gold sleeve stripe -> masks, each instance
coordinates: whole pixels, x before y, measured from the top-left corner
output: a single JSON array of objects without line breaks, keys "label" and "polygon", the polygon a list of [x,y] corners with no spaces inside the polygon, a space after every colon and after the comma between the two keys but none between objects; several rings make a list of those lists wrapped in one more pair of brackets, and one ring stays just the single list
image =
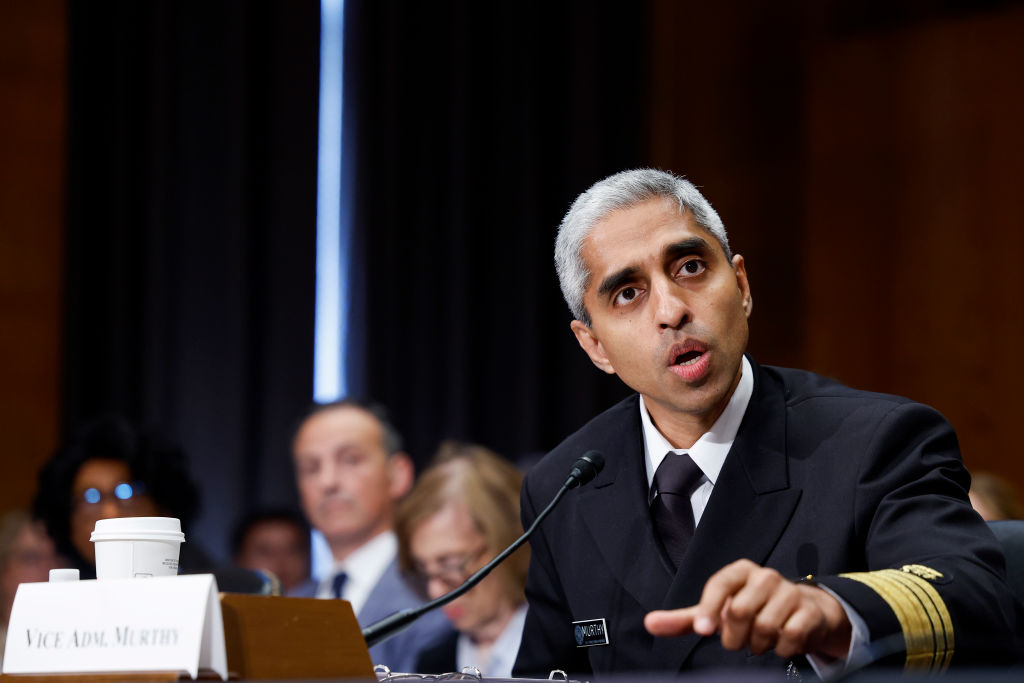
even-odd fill
[{"label": "gold sleeve stripe", "polygon": [[893,611],[901,627],[906,647],[905,670],[922,670],[936,673],[946,670],[954,653],[954,629],[950,615],[942,598],[929,582],[913,573],[892,569],[878,571],[849,573],[840,576],[861,582],[879,594]]},{"label": "gold sleeve stripe", "polygon": [[912,573],[892,570],[892,575],[898,582],[902,582],[906,587],[913,591],[925,609],[930,621],[936,641],[935,646],[935,657],[931,669],[940,673],[948,668],[954,650],[953,638],[954,630],[951,617],[943,600],[931,583],[925,579]]}]

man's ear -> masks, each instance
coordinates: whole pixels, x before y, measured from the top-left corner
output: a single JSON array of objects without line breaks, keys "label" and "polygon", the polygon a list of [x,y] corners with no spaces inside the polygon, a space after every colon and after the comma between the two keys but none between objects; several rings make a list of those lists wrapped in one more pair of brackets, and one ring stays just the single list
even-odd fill
[{"label": "man's ear", "polygon": [[603,371],[609,374],[615,374],[615,371],[605,352],[601,343],[592,329],[580,320],[574,320],[569,324],[581,347],[596,366]]},{"label": "man's ear", "polygon": [[732,258],[733,267],[742,299],[742,306],[746,316],[749,318],[751,314],[753,304],[749,281],[745,268],[745,263],[742,255],[736,254]]},{"label": "man's ear", "polygon": [[391,454],[388,459],[389,493],[391,498],[395,500],[402,498],[411,490],[415,475],[415,468],[410,456],[403,452]]}]

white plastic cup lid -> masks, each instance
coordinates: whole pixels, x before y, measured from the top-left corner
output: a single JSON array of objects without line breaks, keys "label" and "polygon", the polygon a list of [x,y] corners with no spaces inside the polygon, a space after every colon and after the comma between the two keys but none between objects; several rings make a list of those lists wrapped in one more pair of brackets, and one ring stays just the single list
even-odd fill
[{"label": "white plastic cup lid", "polygon": [[98,520],[91,535],[90,540],[94,542],[109,540],[160,540],[184,542],[184,535],[181,531],[180,522],[177,518],[161,517],[130,517],[126,518],[113,518]]},{"label": "white plastic cup lid", "polygon": [[49,569],[49,582],[67,582],[80,580],[80,569],[66,568]]}]

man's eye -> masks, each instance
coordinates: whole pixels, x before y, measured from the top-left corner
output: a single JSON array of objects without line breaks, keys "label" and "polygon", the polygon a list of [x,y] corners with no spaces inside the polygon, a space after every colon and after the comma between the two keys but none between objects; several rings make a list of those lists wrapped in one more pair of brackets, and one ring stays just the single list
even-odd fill
[{"label": "man's eye", "polygon": [[339,464],[348,467],[355,467],[360,465],[367,460],[363,453],[349,450],[343,453],[339,454],[337,461]]},{"label": "man's eye", "polygon": [[679,274],[683,276],[691,276],[698,275],[706,270],[707,266],[706,262],[700,259],[691,259],[682,264]]},{"label": "man's eye", "polygon": [[614,303],[617,305],[622,305],[627,304],[635,300],[639,293],[637,289],[633,287],[626,287],[617,293],[614,299]]}]

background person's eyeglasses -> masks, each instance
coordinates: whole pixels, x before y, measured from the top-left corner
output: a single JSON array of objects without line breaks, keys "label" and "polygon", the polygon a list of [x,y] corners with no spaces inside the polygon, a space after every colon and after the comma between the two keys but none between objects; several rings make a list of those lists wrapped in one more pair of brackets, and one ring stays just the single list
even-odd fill
[{"label": "background person's eyeglasses", "polygon": [[478,559],[487,549],[487,545],[481,545],[478,549],[461,555],[444,557],[437,562],[435,570],[429,571],[425,565],[417,564],[415,569],[417,578],[424,590],[431,580],[437,580],[447,587],[452,588],[458,587],[471,573],[468,569],[469,565]]},{"label": "background person's eyeglasses", "polygon": [[102,491],[95,487],[86,488],[81,493],[74,496],[72,500],[73,507],[77,509],[90,510],[98,509],[101,503],[109,500],[122,509],[129,509],[138,504],[145,491],[144,485],[140,482],[120,482],[110,491]]}]

